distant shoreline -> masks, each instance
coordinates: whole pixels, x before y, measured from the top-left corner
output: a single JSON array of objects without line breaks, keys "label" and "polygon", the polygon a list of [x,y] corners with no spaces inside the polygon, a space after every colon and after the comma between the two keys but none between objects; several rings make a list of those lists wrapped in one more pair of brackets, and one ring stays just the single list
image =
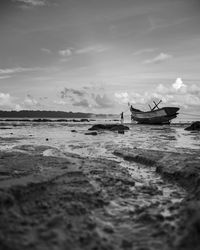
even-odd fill
[{"label": "distant shoreline", "polygon": [[49,119],[54,118],[61,119],[61,118],[65,119],[72,118],[70,119],[77,118],[81,119],[88,118],[86,119],[91,118],[89,119],[96,118],[104,118],[111,117],[111,116],[115,117],[117,115],[107,114],[98,114],[79,112],[75,112],[55,111],[51,111],[41,110],[43,111],[37,110],[31,110],[11,111],[4,111],[0,110],[0,119],[4,119],[9,118],[13,119],[16,118],[27,119],[32,118],[41,119],[39,118],[45,119]]}]

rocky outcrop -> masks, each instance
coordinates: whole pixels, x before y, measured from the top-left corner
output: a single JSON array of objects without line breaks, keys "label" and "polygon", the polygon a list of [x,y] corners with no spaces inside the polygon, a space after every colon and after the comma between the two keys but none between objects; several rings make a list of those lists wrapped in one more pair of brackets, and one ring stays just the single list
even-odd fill
[{"label": "rocky outcrop", "polygon": [[96,136],[97,134],[97,132],[93,131],[95,132],[90,132],[84,134],[86,135],[91,135]]},{"label": "rocky outcrop", "polygon": [[182,186],[192,191],[195,189],[195,195],[200,198],[200,170],[199,157],[198,153],[192,155],[190,154],[184,154],[172,152],[167,152],[155,150],[137,149],[119,149],[114,151],[114,154],[123,158],[124,160],[136,162],[151,167],[155,167],[155,170],[165,178],[178,182]]},{"label": "rocky outcrop", "polygon": [[125,126],[121,124],[98,124],[94,125],[90,128],[87,130],[105,130],[116,131],[120,131],[129,130],[129,127],[127,126]]},{"label": "rocky outcrop", "polygon": [[190,131],[196,131],[194,130],[200,131],[200,121],[195,121],[197,122],[194,122],[189,126],[186,128],[184,129]]},{"label": "rocky outcrop", "polygon": [[[170,249],[181,250],[198,250],[200,245],[200,171],[199,156],[198,152],[191,154],[184,154],[172,152],[167,152],[155,150],[136,149],[125,148],[127,149],[120,149],[115,151],[114,154],[123,158],[124,160],[133,161],[148,167],[155,167],[155,171],[170,181],[178,183],[188,191],[186,196],[181,203],[181,208],[177,216],[178,220],[177,221],[176,228],[173,233],[174,236],[173,241],[173,247]],[[153,219],[152,217],[148,218],[146,214],[141,214],[142,218],[149,219]]]}]

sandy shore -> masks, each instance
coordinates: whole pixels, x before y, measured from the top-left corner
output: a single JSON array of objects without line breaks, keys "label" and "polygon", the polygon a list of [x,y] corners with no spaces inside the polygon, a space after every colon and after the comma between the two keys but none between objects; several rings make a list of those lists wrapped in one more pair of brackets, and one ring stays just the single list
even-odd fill
[{"label": "sandy shore", "polygon": [[[54,249],[136,249],[140,250],[155,249],[191,249],[199,249],[200,204],[199,200],[200,196],[199,165],[200,160],[198,154],[190,155],[180,155],[173,153],[132,149],[117,150],[115,154],[129,162],[136,162],[138,169],[143,168],[161,174],[162,178],[152,185],[142,180],[134,179],[129,170],[118,162],[100,159],[86,158],[67,153],[63,153],[51,147],[25,145],[20,146],[9,152],[0,152],[0,249],[20,249]],[[186,191],[182,193],[174,192],[166,198],[162,190],[162,184],[167,181],[180,185]]]}]

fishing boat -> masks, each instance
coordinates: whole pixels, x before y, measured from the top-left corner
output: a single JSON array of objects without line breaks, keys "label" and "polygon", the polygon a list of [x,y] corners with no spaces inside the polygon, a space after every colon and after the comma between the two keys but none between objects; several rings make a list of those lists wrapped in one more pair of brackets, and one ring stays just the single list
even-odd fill
[{"label": "fishing boat", "polygon": [[177,107],[167,107],[159,108],[158,105],[162,102],[161,99],[158,103],[154,102],[154,106],[152,109],[150,105],[149,104],[150,110],[151,111],[143,111],[133,108],[132,105],[130,106],[131,116],[131,120],[141,124],[170,124],[171,120],[177,117],[179,108]]}]

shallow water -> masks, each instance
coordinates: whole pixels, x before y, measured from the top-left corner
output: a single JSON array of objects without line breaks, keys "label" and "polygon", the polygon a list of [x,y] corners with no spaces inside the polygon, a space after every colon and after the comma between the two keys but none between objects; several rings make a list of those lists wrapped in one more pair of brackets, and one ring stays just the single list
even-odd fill
[{"label": "shallow water", "polygon": [[[115,157],[112,153],[115,149],[125,147],[133,148],[138,147],[136,148],[156,149],[164,151],[170,151],[184,153],[191,153],[200,149],[200,132],[193,132],[185,131],[183,125],[168,125],[162,126],[127,124],[131,130],[125,132],[125,134],[119,134],[116,132],[105,131],[99,132],[97,136],[85,135],[85,134],[92,125],[92,123],[58,123],[54,122],[52,123],[8,122],[4,122],[0,127],[8,129],[0,129],[0,149],[7,149],[17,145],[25,144],[46,145],[55,147],[62,151],[68,151],[88,156],[111,158]],[[72,130],[76,130],[76,132],[71,132]]]}]

